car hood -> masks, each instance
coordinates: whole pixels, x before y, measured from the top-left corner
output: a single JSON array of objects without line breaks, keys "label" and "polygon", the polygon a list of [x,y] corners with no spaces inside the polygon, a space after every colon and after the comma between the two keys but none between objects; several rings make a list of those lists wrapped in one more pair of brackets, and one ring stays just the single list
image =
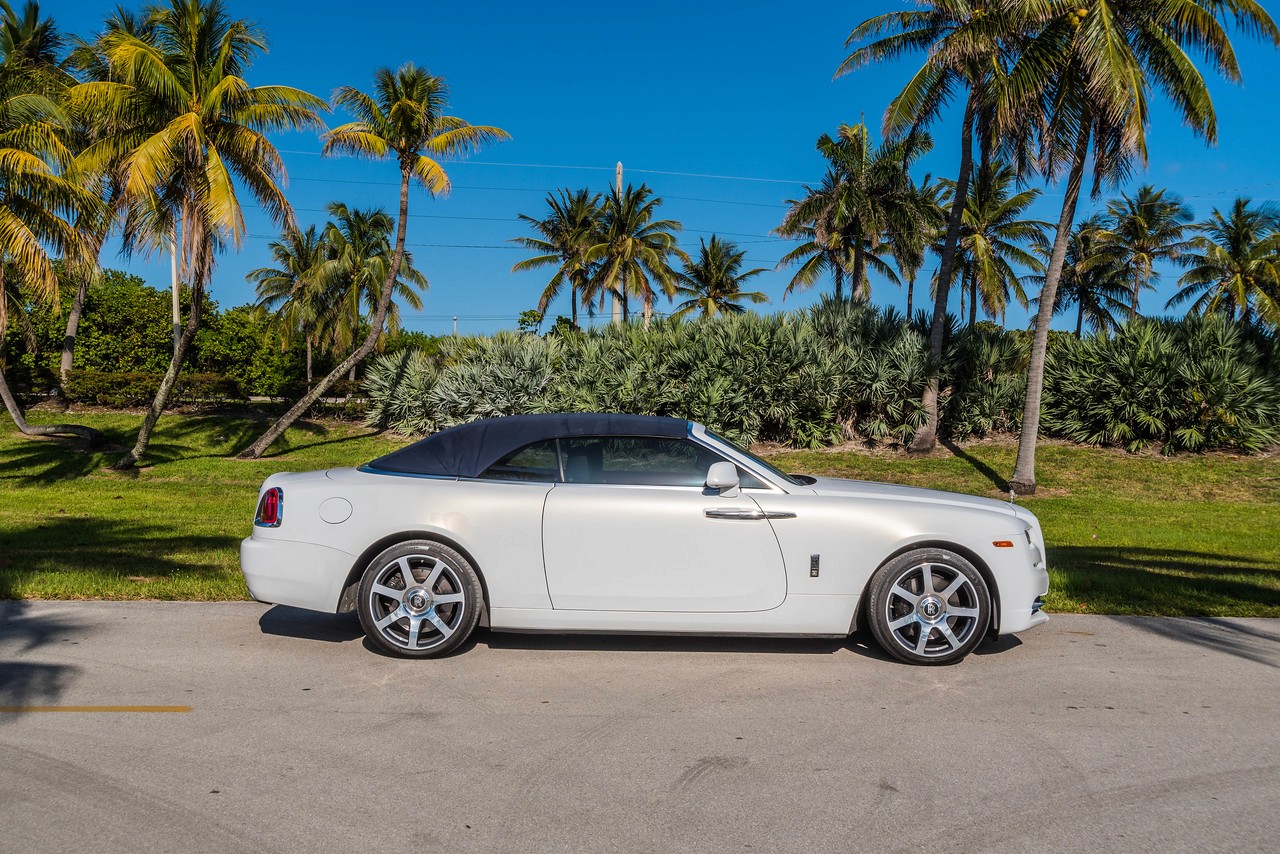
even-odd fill
[{"label": "car hood", "polygon": [[818,495],[827,496],[899,501],[957,506],[997,512],[1021,518],[1034,518],[1029,512],[1007,502],[989,498],[916,487],[825,477],[818,477],[809,487]]}]

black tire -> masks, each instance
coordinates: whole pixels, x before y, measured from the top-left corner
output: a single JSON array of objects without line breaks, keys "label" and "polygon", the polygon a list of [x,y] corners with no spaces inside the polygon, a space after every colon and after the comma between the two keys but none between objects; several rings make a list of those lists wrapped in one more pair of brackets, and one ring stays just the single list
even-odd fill
[{"label": "black tire", "polygon": [[380,650],[395,656],[410,658],[433,658],[448,655],[466,641],[476,626],[482,605],[482,590],[477,573],[466,558],[453,549],[434,541],[414,540],[392,546],[377,556],[367,567],[360,583],[356,609],[363,629],[372,644]]},{"label": "black tire", "polygon": [[873,576],[868,588],[867,616],[873,635],[886,652],[903,662],[919,665],[943,665],[961,660],[981,642],[990,623],[992,606],[991,595],[983,577],[970,561],[955,553],[944,549],[927,548],[904,553],[887,562]]}]

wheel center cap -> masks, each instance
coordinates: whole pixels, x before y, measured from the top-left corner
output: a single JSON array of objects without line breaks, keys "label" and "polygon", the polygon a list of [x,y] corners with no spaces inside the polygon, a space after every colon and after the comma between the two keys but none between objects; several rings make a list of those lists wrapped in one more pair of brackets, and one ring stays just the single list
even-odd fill
[{"label": "wheel center cap", "polygon": [[421,588],[416,588],[409,591],[405,596],[404,601],[408,609],[416,613],[426,611],[431,604],[431,598],[428,592]]},{"label": "wheel center cap", "polygon": [[944,604],[940,598],[936,596],[926,596],[920,600],[918,607],[918,612],[920,617],[930,622],[937,621],[945,612]]}]

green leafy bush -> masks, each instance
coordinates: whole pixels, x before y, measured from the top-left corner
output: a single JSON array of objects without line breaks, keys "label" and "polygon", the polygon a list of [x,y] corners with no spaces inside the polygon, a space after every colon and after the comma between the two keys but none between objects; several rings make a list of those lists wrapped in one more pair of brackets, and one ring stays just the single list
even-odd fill
[{"label": "green leafy bush", "polygon": [[[926,378],[927,338],[923,322],[912,323],[893,310],[828,300],[806,312],[766,316],[747,314],[690,322],[658,321],[647,330],[636,324],[546,336],[505,333],[490,338],[438,339],[433,352],[403,350],[374,361],[366,377],[369,423],[411,434],[425,434],[477,418],[530,412],[615,411],[692,418],[735,439],[817,447],[854,439],[875,443],[906,443],[923,420],[919,401]],[[1112,335],[1102,334],[1080,341],[1065,333],[1051,335],[1044,403],[1043,433],[1089,444],[1116,445],[1136,450],[1156,442],[1169,452],[1215,448],[1259,449],[1280,441],[1280,403],[1277,379],[1280,351],[1273,337],[1219,319],[1193,321],[1139,321]],[[1031,335],[982,323],[957,332],[953,320],[944,357],[940,402],[941,434],[956,439],[1019,430]]]},{"label": "green leafy bush", "polygon": [[1081,443],[1120,446],[1134,452],[1156,443],[1167,453],[1231,447],[1255,452],[1280,442],[1280,379],[1275,370],[1274,347],[1263,349],[1241,327],[1218,315],[1178,321],[1136,319],[1111,335],[1097,335],[1081,340],[1063,339],[1047,355],[1044,421],[1046,432]]},{"label": "green leafy bush", "polygon": [[[164,374],[148,372],[106,372],[83,370],[76,370],[69,373],[65,391],[69,401],[109,407],[136,407],[149,405],[154,398]],[[245,400],[244,395],[235,380],[216,374],[179,374],[170,398],[170,404],[199,403],[217,403]]]}]

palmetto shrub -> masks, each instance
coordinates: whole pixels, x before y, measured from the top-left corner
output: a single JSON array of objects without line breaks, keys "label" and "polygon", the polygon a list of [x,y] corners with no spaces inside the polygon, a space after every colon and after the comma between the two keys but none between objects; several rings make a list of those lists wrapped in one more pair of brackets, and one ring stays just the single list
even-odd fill
[{"label": "palmetto shrub", "polygon": [[1046,365],[1044,426],[1049,433],[1082,443],[1121,446],[1133,452],[1156,443],[1167,452],[1231,447],[1255,452],[1280,441],[1280,377],[1276,373],[1275,344],[1259,348],[1260,336],[1247,334],[1227,318],[1212,316],[1177,321],[1137,319],[1110,335],[1097,335],[1083,340],[1065,339],[1049,350]]},{"label": "palmetto shrub", "polygon": [[[877,443],[906,443],[923,419],[919,403],[928,363],[925,330],[890,309],[828,300],[805,312],[764,316],[751,313],[690,322],[658,321],[646,330],[635,324],[547,336],[505,333],[488,338],[444,339],[437,354],[403,351],[378,359],[368,371],[369,423],[409,434],[425,434],[477,418],[533,412],[610,411],[688,417],[741,441],[774,441],[801,447],[819,447],[853,439]],[[1045,433],[1083,442],[1138,448],[1157,442],[1170,451],[1223,447],[1257,449],[1280,440],[1276,377],[1280,354],[1273,338],[1219,321],[1136,323],[1111,336],[1096,336],[1079,343],[1068,334],[1052,338],[1045,395]],[[1019,429],[1030,336],[984,323],[955,333],[954,323],[944,355],[941,412],[943,434],[955,439]]]}]

